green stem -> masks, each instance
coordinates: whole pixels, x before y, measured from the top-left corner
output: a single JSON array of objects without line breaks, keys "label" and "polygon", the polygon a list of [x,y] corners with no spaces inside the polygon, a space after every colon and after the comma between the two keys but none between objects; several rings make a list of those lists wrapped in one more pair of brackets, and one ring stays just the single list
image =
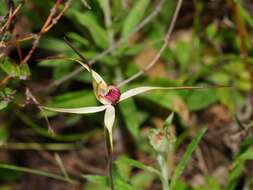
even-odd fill
[{"label": "green stem", "polygon": [[112,154],[110,154],[108,158],[109,170],[109,174],[110,180],[111,190],[115,190],[114,185],[113,170],[113,163]]},{"label": "green stem", "polygon": [[161,153],[159,153],[157,157],[157,159],[160,169],[161,175],[161,179],[163,190],[169,190],[169,185],[168,180],[169,176],[168,171],[168,167],[166,158],[165,154]]},{"label": "green stem", "polygon": [[111,190],[115,190],[114,185],[113,170],[113,152],[111,148],[109,133],[107,129],[105,128],[104,127],[105,139],[107,154],[108,162],[109,174],[109,175]]}]

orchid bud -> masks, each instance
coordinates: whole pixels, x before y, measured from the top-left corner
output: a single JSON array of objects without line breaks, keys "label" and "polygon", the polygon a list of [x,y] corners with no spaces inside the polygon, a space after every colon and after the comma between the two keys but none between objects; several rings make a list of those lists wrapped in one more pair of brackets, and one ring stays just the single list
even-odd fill
[{"label": "orchid bud", "polygon": [[174,135],[171,130],[167,129],[169,131],[165,131],[162,129],[151,129],[150,132],[149,137],[150,143],[154,149],[158,152],[169,152],[173,149],[176,139]]}]

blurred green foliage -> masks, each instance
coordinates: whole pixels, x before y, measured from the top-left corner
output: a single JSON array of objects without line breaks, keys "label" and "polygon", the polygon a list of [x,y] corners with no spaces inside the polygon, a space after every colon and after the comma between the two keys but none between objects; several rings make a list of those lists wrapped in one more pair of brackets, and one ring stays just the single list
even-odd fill
[{"label": "blurred green foliage", "polygon": [[[14,46],[6,55],[2,55],[0,46],[0,139],[1,143],[8,142],[8,137],[12,135],[14,123],[20,120],[24,125],[29,127],[40,136],[59,141],[81,141],[87,132],[101,133],[99,122],[101,119],[100,115],[87,117],[71,116],[64,116],[64,127],[86,125],[88,129],[79,129],[70,134],[58,134],[54,136],[48,134],[47,129],[40,126],[47,126],[42,120],[42,114],[38,114],[40,110],[33,111],[37,108],[24,108],[27,103],[24,89],[28,87],[32,89],[36,97],[41,103],[56,107],[70,107],[93,106],[97,104],[90,85],[91,80],[88,72],[80,72],[62,83],[53,83],[67,76],[80,66],[74,62],[58,59],[50,59],[51,56],[77,57],[73,51],[64,43],[62,36],[66,35],[84,56],[88,61],[112,46],[109,37],[111,31],[115,41],[122,39],[128,39],[116,47],[112,47],[113,51],[99,58],[94,65],[94,69],[99,73],[110,83],[116,84],[129,77],[148,64],[145,53],[151,48],[156,53],[163,43],[163,38],[176,5],[176,1],[165,1],[159,14],[139,31],[128,37],[143,20],[155,10],[156,2],[147,0],[129,1],[129,6],[123,4],[121,0],[114,0],[110,2],[111,25],[108,29],[105,23],[105,0],[87,0],[88,8],[80,1],[75,0],[62,19],[51,31],[43,35],[35,54],[27,64],[21,64]],[[130,84],[125,85],[124,89],[145,85],[162,86],[209,85],[231,85],[233,88],[221,89],[210,89],[191,91],[160,91],[148,93],[123,102],[119,107],[118,125],[125,127],[132,136],[135,146],[142,151],[149,155],[153,155],[152,150],[142,132],[143,125],[152,123],[155,117],[165,118],[170,111],[180,116],[185,112],[195,114],[218,104],[228,108],[230,117],[234,116],[246,101],[246,96],[252,88],[252,82],[241,55],[240,48],[240,38],[235,27],[233,15],[225,15],[223,19],[229,19],[230,25],[223,22],[225,20],[215,18],[204,26],[200,25],[200,14],[204,14],[205,1],[197,0],[195,5],[199,12],[195,15],[190,29],[182,27],[184,20],[178,17],[179,26],[162,56],[155,71],[155,77],[149,73],[145,74]],[[121,156],[115,163],[116,186],[118,190],[146,189],[156,178],[156,170],[137,161]],[[16,20],[17,24],[21,18],[28,20],[27,29],[32,32],[37,32],[43,24],[54,2],[50,0],[27,0]],[[235,189],[244,167],[245,161],[253,159],[251,143],[247,143],[243,150],[233,161],[234,166],[229,176],[227,187],[220,187],[211,176],[206,176],[206,185],[199,189]],[[109,183],[107,177],[102,176],[84,175],[86,182],[84,189],[108,189]],[[246,8],[238,1],[239,12],[242,21],[251,34],[253,26],[253,20]],[[9,173],[5,170],[0,170],[0,177],[2,181],[7,182],[21,179],[20,173]],[[194,189],[190,185],[178,179],[177,173],[172,186],[176,184],[178,190]],[[250,38],[247,42],[248,61],[252,67],[253,62]],[[180,129],[186,132],[190,124],[179,117]],[[20,46],[22,51],[26,53],[31,46],[31,42],[21,42]],[[0,37],[0,42],[7,42],[11,37],[11,31],[7,31],[4,35]],[[0,5],[0,16],[7,15],[7,8],[1,0]],[[62,117],[57,113],[46,113],[53,122]],[[134,175],[130,174],[134,167],[141,169]],[[195,149],[197,144],[197,140],[192,142],[194,147],[190,153]],[[187,154],[185,159],[189,160],[191,154]],[[3,84],[4,80],[9,77],[7,84]],[[26,28],[21,29],[20,33],[26,32]],[[181,169],[176,169],[179,175],[181,175]],[[0,190],[9,188],[0,186]],[[185,167],[185,162],[178,166]],[[253,177],[250,181],[253,185]],[[10,114],[13,119],[9,120]],[[178,32],[183,34],[177,36]],[[18,0],[14,3],[18,5]],[[139,55],[144,54],[144,58]]]}]

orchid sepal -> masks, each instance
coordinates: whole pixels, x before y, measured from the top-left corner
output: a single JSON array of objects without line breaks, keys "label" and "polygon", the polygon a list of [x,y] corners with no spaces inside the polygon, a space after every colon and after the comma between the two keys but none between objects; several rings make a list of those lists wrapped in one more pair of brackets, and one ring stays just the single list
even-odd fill
[{"label": "orchid sepal", "polygon": [[41,107],[46,110],[51,111],[66,113],[83,114],[87,114],[100,112],[105,110],[108,107],[105,105],[101,105],[103,106],[96,106],[88,107],[72,108],[55,108],[43,106]]}]

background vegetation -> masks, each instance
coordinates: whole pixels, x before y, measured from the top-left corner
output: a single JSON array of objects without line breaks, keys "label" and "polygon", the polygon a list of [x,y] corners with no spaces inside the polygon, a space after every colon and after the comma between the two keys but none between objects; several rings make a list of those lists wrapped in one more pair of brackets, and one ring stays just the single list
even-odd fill
[{"label": "background vegetation", "polygon": [[[182,2],[174,0],[111,0],[24,0],[0,0],[0,150],[0,190],[18,189],[97,189],[101,190],[110,188],[103,128],[103,113],[85,115],[67,114],[43,111],[41,105],[66,108],[93,106],[98,104],[91,87],[90,75],[78,63],[61,58],[79,58],[76,54],[63,40],[65,35],[77,50],[87,59],[89,64],[110,84],[124,84],[122,91],[138,86],[202,86],[226,85],[232,88],[209,88],[204,90],[154,91],[130,98],[116,107],[116,119],[113,135],[115,149],[113,157],[114,184],[118,190],[165,189],[169,179],[170,189],[185,190],[212,190],[253,189],[252,164],[253,155],[252,136],[253,97],[252,92],[253,79],[252,56],[253,3],[249,0],[186,0]],[[177,5],[180,9],[173,32],[166,36],[167,31],[172,25]],[[131,82],[125,83],[128,78],[133,76],[140,71],[140,76]],[[146,69],[155,59],[156,61],[152,68]],[[164,52],[160,51],[165,43]]]}]

